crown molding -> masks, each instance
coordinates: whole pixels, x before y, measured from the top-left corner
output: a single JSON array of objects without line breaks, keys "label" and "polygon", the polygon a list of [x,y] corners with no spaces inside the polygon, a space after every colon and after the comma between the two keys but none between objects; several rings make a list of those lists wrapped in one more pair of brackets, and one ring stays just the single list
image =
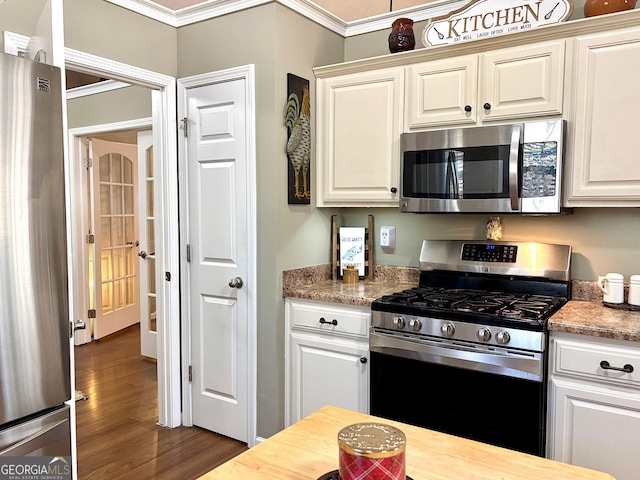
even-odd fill
[{"label": "crown molding", "polygon": [[179,27],[250,8],[267,3],[280,3],[334,32],[346,37],[382,30],[388,29],[397,17],[408,17],[416,21],[424,20],[438,16],[444,15],[467,4],[469,0],[437,0],[428,4],[395,11],[355,21],[346,22],[309,0],[208,0],[200,4],[174,11],[165,7],[161,6],[150,0],[105,0],[111,3],[122,7],[174,27]]},{"label": "crown molding", "polygon": [[349,22],[347,24],[345,37],[368,33],[381,30],[390,29],[392,24],[395,19],[403,17],[409,18],[416,22],[444,15],[469,3],[469,0],[439,0],[427,4],[394,11],[383,14]]}]

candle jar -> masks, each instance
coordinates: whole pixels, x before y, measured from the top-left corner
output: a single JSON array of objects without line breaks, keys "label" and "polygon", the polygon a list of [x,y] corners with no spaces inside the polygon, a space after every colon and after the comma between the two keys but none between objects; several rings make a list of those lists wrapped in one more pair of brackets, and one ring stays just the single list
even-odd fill
[{"label": "candle jar", "polygon": [[357,284],[359,281],[359,270],[351,264],[348,264],[343,271],[343,284]]},{"label": "candle jar", "polygon": [[378,423],[357,423],[344,428],[338,433],[339,455],[339,478],[354,480],[406,480],[405,457],[406,437],[402,431],[392,426]]},{"label": "candle jar", "polygon": [[413,21],[408,18],[397,18],[392,25],[392,31],[388,38],[389,49],[391,53],[395,53],[414,49],[415,45],[415,36],[413,30]]}]

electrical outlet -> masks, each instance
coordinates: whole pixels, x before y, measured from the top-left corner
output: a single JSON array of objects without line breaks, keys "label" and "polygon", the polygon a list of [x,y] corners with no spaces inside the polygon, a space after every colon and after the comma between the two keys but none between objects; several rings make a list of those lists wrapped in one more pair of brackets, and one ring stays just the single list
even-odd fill
[{"label": "electrical outlet", "polygon": [[380,226],[380,246],[388,248],[395,248],[395,226]]}]

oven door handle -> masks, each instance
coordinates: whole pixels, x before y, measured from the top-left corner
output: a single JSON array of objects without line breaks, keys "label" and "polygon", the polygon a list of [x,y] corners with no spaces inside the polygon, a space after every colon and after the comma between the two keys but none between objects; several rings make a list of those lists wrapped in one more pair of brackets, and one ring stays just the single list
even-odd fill
[{"label": "oven door handle", "polygon": [[400,338],[394,334],[380,333],[371,328],[369,340],[370,351],[387,355],[406,358],[424,362],[439,364],[471,370],[480,371],[541,382],[544,375],[544,365],[542,353],[534,352],[517,352],[501,348],[495,348],[478,345],[430,340],[422,337],[418,340],[413,340],[406,337]]}]

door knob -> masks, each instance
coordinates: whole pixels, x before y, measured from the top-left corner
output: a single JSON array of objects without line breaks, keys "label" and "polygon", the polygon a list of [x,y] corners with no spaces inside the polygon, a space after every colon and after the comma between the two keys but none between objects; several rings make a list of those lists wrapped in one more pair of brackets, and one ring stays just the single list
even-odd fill
[{"label": "door knob", "polygon": [[236,277],[232,279],[231,279],[228,284],[231,288],[238,288],[238,289],[242,288],[243,284],[243,281],[241,277]]},{"label": "door knob", "polygon": [[139,252],[138,255],[139,256],[144,259],[146,258],[148,254],[143,250]]}]

